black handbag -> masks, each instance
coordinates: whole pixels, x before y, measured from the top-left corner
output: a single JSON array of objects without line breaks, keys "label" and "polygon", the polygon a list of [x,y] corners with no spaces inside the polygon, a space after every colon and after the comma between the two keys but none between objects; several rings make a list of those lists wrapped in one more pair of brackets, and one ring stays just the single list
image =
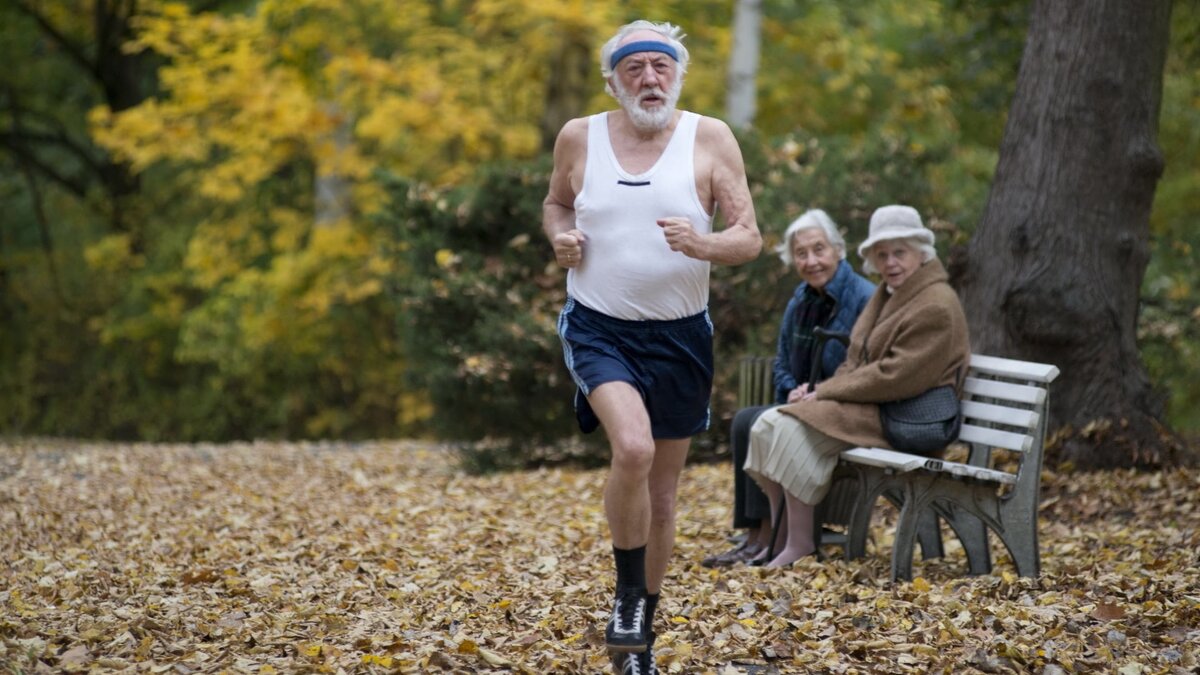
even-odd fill
[{"label": "black handbag", "polygon": [[957,439],[962,423],[961,405],[953,387],[949,385],[943,385],[929,390],[913,398],[880,404],[879,409],[883,435],[893,449],[904,452],[925,455],[939,451]]}]

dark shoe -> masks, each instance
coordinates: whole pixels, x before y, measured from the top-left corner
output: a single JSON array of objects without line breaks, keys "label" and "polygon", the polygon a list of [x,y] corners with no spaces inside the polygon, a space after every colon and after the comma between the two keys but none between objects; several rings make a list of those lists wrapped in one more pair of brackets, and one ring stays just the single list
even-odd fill
[{"label": "dark shoe", "polygon": [[762,550],[761,548],[744,543],[735,548],[717,555],[707,557],[700,562],[703,567],[713,568],[727,567],[748,561],[759,554]]},{"label": "dark shoe", "polygon": [[758,549],[755,555],[749,557],[745,560],[745,564],[751,567],[761,567],[766,565],[774,556],[770,550],[764,549]]},{"label": "dark shoe", "polygon": [[616,597],[612,614],[605,630],[606,648],[612,652],[632,653],[645,651],[647,647],[646,600],[644,591],[634,590],[620,590]]}]

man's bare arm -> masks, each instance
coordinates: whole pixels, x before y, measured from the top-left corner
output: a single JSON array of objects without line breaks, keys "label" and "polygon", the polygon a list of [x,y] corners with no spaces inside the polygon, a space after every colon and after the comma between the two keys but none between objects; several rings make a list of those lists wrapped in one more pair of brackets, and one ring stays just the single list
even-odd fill
[{"label": "man's bare arm", "polygon": [[543,203],[543,230],[553,248],[557,262],[564,267],[576,267],[581,263],[584,252],[583,248],[585,237],[576,227],[576,216],[574,204],[580,177],[574,175],[582,163],[581,159],[586,151],[587,123],[585,119],[575,119],[566,124],[557,137],[554,150],[554,163],[547,195]]},{"label": "man's bare arm", "polygon": [[724,122],[711,118],[702,118],[697,141],[710,154],[712,195],[720,217],[725,220],[725,228],[704,237],[699,257],[718,264],[734,265],[754,260],[761,251],[762,241],[746,176],[744,162],[740,148],[732,132]]},{"label": "man's bare arm", "polygon": [[572,173],[582,153],[586,151],[586,120],[576,119],[567,123],[557,137],[554,149],[554,164],[549,183],[549,190],[543,204],[543,229],[548,239],[553,242],[555,237],[575,228],[575,217],[574,202],[576,195]]}]

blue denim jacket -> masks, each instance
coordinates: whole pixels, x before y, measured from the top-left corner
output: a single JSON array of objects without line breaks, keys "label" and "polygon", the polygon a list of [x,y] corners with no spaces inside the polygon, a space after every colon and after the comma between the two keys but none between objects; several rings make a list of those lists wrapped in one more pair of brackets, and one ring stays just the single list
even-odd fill
[{"label": "blue denim jacket", "polygon": [[[849,333],[861,312],[876,290],[876,286],[853,270],[847,260],[841,260],[835,273],[824,291],[834,299],[833,311],[823,327],[828,330]],[[773,368],[776,403],[786,403],[788,392],[809,379],[809,373],[792,373],[787,337],[794,331],[796,309],[809,284],[801,282],[796,288],[784,312],[777,343],[777,353]],[[839,341],[829,340],[825,344],[821,357],[821,380],[831,376],[845,359],[847,349]]]}]

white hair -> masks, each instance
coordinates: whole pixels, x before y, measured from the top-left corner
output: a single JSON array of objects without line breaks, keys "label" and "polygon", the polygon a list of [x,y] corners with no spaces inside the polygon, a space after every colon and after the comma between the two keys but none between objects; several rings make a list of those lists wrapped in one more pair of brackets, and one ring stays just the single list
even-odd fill
[{"label": "white hair", "polygon": [[[912,250],[919,252],[922,256],[922,265],[935,258],[937,254],[934,246],[926,242],[922,239],[914,237],[904,237],[906,238],[893,239],[880,241],[876,244],[888,242],[898,242],[902,243]],[[871,251],[874,247],[874,244],[867,252],[863,259],[862,269],[865,274],[872,275],[880,274],[871,259]]]},{"label": "white hair", "polygon": [[785,231],[782,241],[775,249],[786,267],[791,268],[794,262],[792,252],[792,240],[800,231],[819,228],[824,231],[827,240],[838,252],[839,260],[845,259],[847,255],[845,241],[830,216],[824,211],[820,209],[812,209],[805,212],[791,223]]},{"label": "white hair", "polygon": [[677,79],[682,80],[686,72],[689,59],[688,51],[682,42],[685,36],[680,27],[667,22],[657,23],[645,20],[636,20],[619,28],[615,35],[602,46],[600,58],[601,73],[606,82],[605,87],[606,92],[616,97],[616,93],[608,83],[609,78],[614,74],[610,61],[619,44],[629,35],[635,31],[646,30],[658,33],[677,53],[676,73]]}]

